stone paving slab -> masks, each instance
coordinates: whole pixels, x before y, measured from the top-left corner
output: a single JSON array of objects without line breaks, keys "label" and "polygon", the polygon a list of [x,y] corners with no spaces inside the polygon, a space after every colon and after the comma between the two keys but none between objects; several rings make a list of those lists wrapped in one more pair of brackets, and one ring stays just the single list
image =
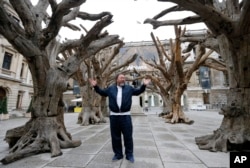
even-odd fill
[{"label": "stone paving slab", "polygon": [[[69,149],[62,149],[63,155],[51,159],[50,153],[45,153],[22,159],[7,165],[2,165],[0,162],[0,168],[17,168],[21,167],[28,168],[98,168],[225,168],[229,168],[229,153],[215,152],[211,152],[204,150],[199,150],[194,139],[195,137],[209,134],[219,127],[222,119],[218,112],[206,111],[193,111],[185,113],[189,116],[189,118],[195,121],[194,125],[178,124],[173,124],[165,123],[163,119],[157,116],[156,112],[152,112],[147,115],[133,116],[132,115],[134,135],[134,147],[135,163],[130,163],[124,158],[116,162],[112,162],[113,153],[112,151],[109,126],[109,122],[100,124],[95,125],[83,126],[76,124],[78,113],[65,113],[65,124],[67,129],[72,135],[73,139],[79,139],[83,142],[80,147]],[[4,157],[8,152],[8,145],[3,140],[6,130],[22,125],[29,120],[26,118],[13,118],[9,120],[0,121],[0,159]]]}]

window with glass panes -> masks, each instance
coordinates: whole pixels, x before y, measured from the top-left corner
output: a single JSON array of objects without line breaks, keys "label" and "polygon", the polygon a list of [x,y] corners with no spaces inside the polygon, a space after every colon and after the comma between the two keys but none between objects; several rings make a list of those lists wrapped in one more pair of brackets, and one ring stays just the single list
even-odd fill
[{"label": "window with glass panes", "polygon": [[2,63],[2,68],[5,69],[10,70],[12,57],[13,55],[11,53],[5,52],[4,56],[3,65]]}]

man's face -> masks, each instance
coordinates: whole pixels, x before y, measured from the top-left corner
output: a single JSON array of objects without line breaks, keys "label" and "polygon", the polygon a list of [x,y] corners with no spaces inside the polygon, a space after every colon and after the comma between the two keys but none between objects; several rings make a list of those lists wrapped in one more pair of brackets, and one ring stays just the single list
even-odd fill
[{"label": "man's face", "polygon": [[121,86],[125,85],[125,76],[122,74],[121,73],[118,77],[116,83],[117,81],[117,85]]}]

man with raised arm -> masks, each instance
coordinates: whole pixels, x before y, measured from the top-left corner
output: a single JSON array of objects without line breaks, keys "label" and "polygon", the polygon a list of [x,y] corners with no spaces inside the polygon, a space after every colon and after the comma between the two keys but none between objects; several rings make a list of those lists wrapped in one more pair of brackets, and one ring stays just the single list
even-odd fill
[{"label": "man with raised arm", "polygon": [[150,79],[144,79],[142,84],[139,88],[135,88],[129,85],[125,84],[125,78],[124,74],[118,74],[116,77],[116,83],[104,89],[98,88],[96,80],[89,79],[90,83],[94,88],[97,93],[101,95],[109,98],[110,120],[110,128],[111,132],[112,146],[114,154],[113,161],[119,160],[123,158],[122,145],[122,140],[121,135],[123,134],[125,150],[126,159],[133,163],[134,163],[133,146],[133,129],[131,115],[132,95],[138,95],[144,92],[146,87],[150,83]]}]

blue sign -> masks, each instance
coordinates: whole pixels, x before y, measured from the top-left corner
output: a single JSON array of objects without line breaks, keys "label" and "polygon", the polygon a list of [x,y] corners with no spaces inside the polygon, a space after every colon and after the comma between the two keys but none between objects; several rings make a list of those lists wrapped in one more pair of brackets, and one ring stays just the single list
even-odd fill
[{"label": "blue sign", "polygon": [[80,89],[78,84],[77,81],[74,80],[73,83],[73,94],[75,95],[80,94]]},{"label": "blue sign", "polygon": [[201,66],[199,69],[199,76],[200,84],[203,90],[204,89],[211,89],[211,84],[210,75],[210,71],[208,67]]}]

